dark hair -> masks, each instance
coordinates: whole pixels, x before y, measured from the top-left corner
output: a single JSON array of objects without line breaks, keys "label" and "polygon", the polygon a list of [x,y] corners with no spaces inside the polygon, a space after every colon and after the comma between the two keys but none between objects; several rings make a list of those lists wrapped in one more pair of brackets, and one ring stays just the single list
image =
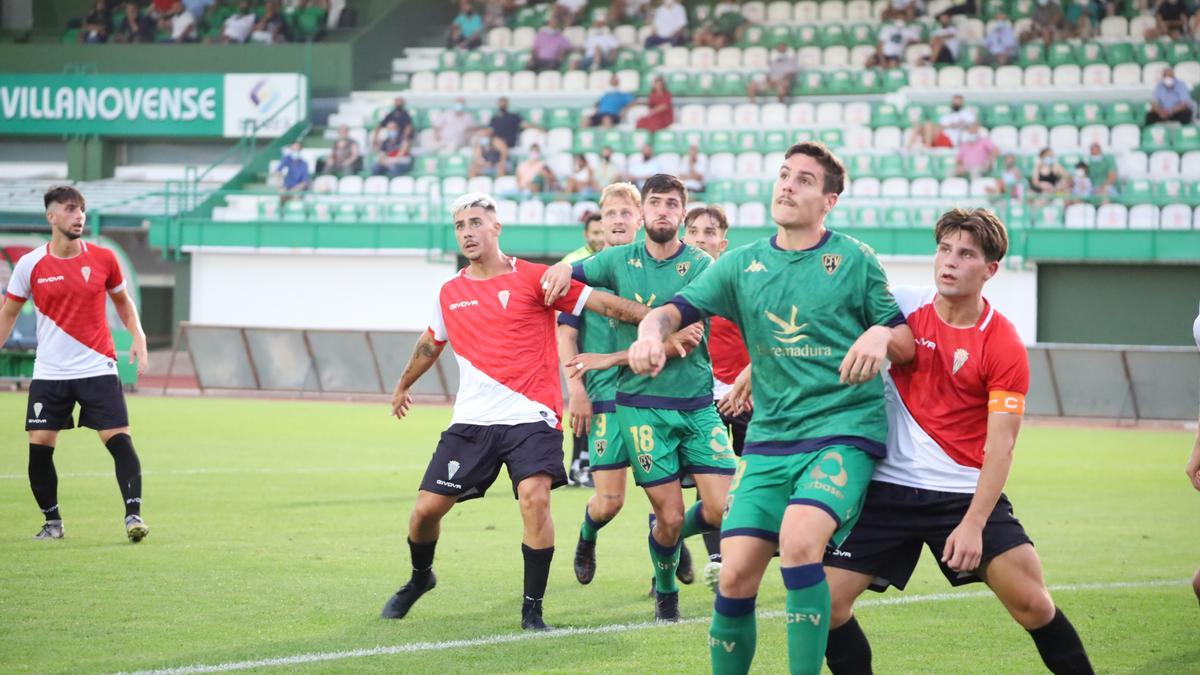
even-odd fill
[{"label": "dark hair", "polygon": [[699,217],[706,214],[716,225],[721,232],[727,232],[729,227],[728,220],[723,208],[716,205],[708,205],[701,207],[697,207],[690,210],[685,217],[684,223],[685,227],[690,225]]},{"label": "dark hair", "polygon": [[62,204],[73,203],[78,204],[81,210],[86,211],[86,202],[84,197],[80,191],[71,186],[60,185],[51,187],[44,195],[44,207],[48,210],[53,203],[58,203]]},{"label": "dark hair", "polygon": [[987,262],[998,262],[1005,256],[1008,246],[1008,237],[1005,225],[992,211],[981,208],[966,209],[955,208],[941,215],[935,227],[935,241],[939,243],[952,232],[961,231],[969,233],[980,247]]},{"label": "dark hair", "polygon": [[1086,170],[1088,168],[1088,164],[1081,160],[1075,165],[1076,170],[1077,169],[1081,168]]},{"label": "dark hair", "polygon": [[680,196],[683,206],[687,206],[687,189],[679,179],[673,175],[660,173],[648,178],[642,185],[641,192],[643,199],[648,199],[651,194],[667,194],[673,192],[678,192]]},{"label": "dark hair", "polygon": [[590,225],[594,222],[602,220],[602,214],[598,211],[589,211],[584,214],[582,221],[584,230],[586,231]]},{"label": "dark hair", "polygon": [[825,174],[822,189],[823,193],[841,194],[844,189],[846,174],[845,166],[837,156],[823,143],[816,141],[806,141],[792,145],[785,154],[785,160],[796,154],[803,154],[816,160],[823,167]]}]

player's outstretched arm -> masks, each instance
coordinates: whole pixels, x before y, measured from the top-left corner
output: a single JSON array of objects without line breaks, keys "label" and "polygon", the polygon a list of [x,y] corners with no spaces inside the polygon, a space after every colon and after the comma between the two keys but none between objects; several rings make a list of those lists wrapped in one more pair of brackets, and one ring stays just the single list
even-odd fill
[{"label": "player's outstretched arm", "polygon": [[141,325],[140,320],[135,304],[126,290],[122,290],[111,295],[115,308],[124,325],[133,337],[130,353],[130,363],[136,363],[139,376],[144,373],[149,364],[146,337]]},{"label": "player's outstretched arm", "polygon": [[6,296],[2,306],[0,306],[0,346],[7,342],[15,326],[15,323],[21,311],[24,302]]},{"label": "player's outstretched arm", "polygon": [[841,384],[860,384],[871,380],[878,375],[886,358],[896,363],[907,363],[915,356],[915,345],[911,331],[906,324],[892,328],[876,325],[869,328],[858,338],[848,351],[839,367],[840,379]]},{"label": "player's outstretched arm", "polygon": [[650,311],[639,324],[638,339],[628,349],[629,366],[635,373],[655,376],[662,370],[666,360],[666,351],[662,343],[670,334],[678,329],[682,321],[682,317],[678,308],[673,304],[667,304]]},{"label": "player's outstretched arm", "polygon": [[982,555],[982,531],[1004,488],[1012,466],[1015,445],[1022,420],[1021,414],[990,412],[988,417],[984,459],[974,496],[964,518],[948,537],[941,559],[954,571],[973,571],[980,564]]},{"label": "player's outstretched arm", "polygon": [[1200,430],[1198,430],[1193,449],[1185,469],[1190,481],[1196,490],[1200,490]]},{"label": "player's outstretched arm", "polygon": [[434,365],[444,349],[445,343],[438,344],[429,331],[425,331],[418,340],[408,363],[396,384],[392,399],[392,415],[398,418],[403,418],[407,413],[413,402],[410,392],[411,387],[418,381],[420,377]]},{"label": "player's outstretched arm", "polygon": [[[577,355],[568,361],[565,366],[569,377],[568,386],[572,380],[582,382],[582,377],[585,373],[595,370],[604,370],[609,368],[628,365],[628,350],[604,354],[585,353]],[[704,323],[696,322],[668,336],[663,346],[667,359],[687,357],[704,338]]]},{"label": "player's outstretched arm", "polygon": [[[590,425],[593,414],[592,402],[587,394],[582,377],[576,377],[571,371],[567,371],[568,376],[567,381],[568,394],[567,409],[573,434],[577,436],[584,436],[590,432]],[[578,355],[578,329],[570,325],[558,324],[556,334],[557,346],[560,364],[569,365]]]},{"label": "player's outstretched arm", "polygon": [[588,296],[585,302],[585,308],[621,322],[633,324],[642,320],[650,311],[647,307],[638,303],[604,291],[593,290]]}]

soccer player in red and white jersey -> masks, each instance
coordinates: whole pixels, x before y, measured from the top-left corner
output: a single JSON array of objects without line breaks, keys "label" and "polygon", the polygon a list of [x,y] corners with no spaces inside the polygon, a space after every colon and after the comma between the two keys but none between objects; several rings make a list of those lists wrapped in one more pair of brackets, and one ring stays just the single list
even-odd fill
[{"label": "soccer player in red and white jersey", "polygon": [[470,192],[450,206],[459,251],[471,263],[441,288],[429,330],[422,334],[391,398],[393,415],[402,419],[412,406],[411,387],[435,363],[448,341],[452,346],[460,370],[460,382],[450,427],[444,432],[425,473],[410,519],[408,541],[412,559],[412,578],[384,605],[383,618],[403,618],[418,598],[436,586],[432,565],[442,517],[458,502],[482,496],[498,476],[501,466],[506,466],[523,518],[524,595],[522,629],[547,630],[542,618],[542,601],[553,555],[554,532],[549,503],[551,490],[566,484],[561,423],[563,406],[556,343],[555,310],[577,315],[585,308],[631,324],[643,318],[649,308],[574,281],[565,296],[546,307],[540,278],[548,267],[504,255],[498,246],[501,229],[494,200],[488,195]]},{"label": "soccer player in red and white jersey", "polygon": [[46,520],[35,539],[62,539],[64,532],[57,496],[58,479],[52,456],[59,431],[74,428],[73,413],[76,403],[80,406],[79,426],[95,429],[114,459],[116,476],[125,506],[125,526],[128,539],[136,544],[150,532],[140,515],[142,485],[140,462],[132,443],[126,406],[116,368],[115,348],[106,318],[106,297],[111,298],[120,318],[132,335],[131,360],[142,373],[148,363],[146,341],[134,303],[125,289],[125,282],[113,251],[81,240],[86,220],[86,203],[82,194],[71,186],[53,187],[44,194],[46,217],[52,229],[51,242],[22,256],[15,266],[0,313],[0,344],[6,342],[26,300],[34,303],[38,340],[33,378],[29,388],[26,427],[30,438],[28,473],[34,497]]},{"label": "soccer player in red and white jersey", "polygon": [[[1193,448],[1185,467],[1185,471],[1194,489],[1200,490],[1200,429],[1198,429]],[[1193,334],[1197,347],[1200,348],[1200,315],[1198,315],[1193,324]],[[1198,569],[1193,578],[1193,590],[1198,599],[1200,599],[1200,569]]]},{"label": "soccer player in red and white jersey", "polygon": [[936,224],[935,289],[893,288],[893,293],[915,337],[916,357],[906,365],[892,365],[885,380],[889,427],[886,458],[878,464],[857,524],[839,548],[827,552],[824,562],[832,600],[831,628],[826,650],[827,664],[834,675],[871,673],[870,645],[852,613],[854,600],[866,590],[904,589],[925,544],[937,558],[945,578],[955,586],[983,580],[1032,638],[1047,668],[1054,673],[1092,673],[1087,654],[1072,624],[1055,605],[1044,583],[1041,563],[1003,491],[1010,470],[1029,385],[1029,369],[1025,348],[1014,327],[981,296],[984,283],[995,275],[1009,243],[1004,225],[990,211],[954,209],[944,214]]}]

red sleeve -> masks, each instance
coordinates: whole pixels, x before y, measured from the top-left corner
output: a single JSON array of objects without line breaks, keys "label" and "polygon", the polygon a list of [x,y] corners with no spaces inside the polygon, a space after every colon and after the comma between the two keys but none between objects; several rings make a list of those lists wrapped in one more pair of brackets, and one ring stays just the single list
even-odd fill
[{"label": "red sleeve", "polygon": [[106,282],[106,289],[111,290],[124,283],[124,280],[120,266],[116,256],[111,250],[105,249],[109,262],[110,270]]},{"label": "red sleeve", "polygon": [[1030,375],[1027,352],[1014,327],[1006,322],[1002,326],[998,326],[996,332],[989,341],[987,352],[985,378],[989,393],[998,391],[1018,393],[1022,395],[1028,394],[1029,389]]},{"label": "red sleeve", "polygon": [[[566,293],[552,304],[551,308],[558,311],[578,315],[583,309],[581,300],[585,300],[584,294],[590,287],[576,280],[572,279]],[[525,261],[519,261],[518,272],[539,299],[543,296],[543,290],[541,286],[541,278],[549,266]]]}]

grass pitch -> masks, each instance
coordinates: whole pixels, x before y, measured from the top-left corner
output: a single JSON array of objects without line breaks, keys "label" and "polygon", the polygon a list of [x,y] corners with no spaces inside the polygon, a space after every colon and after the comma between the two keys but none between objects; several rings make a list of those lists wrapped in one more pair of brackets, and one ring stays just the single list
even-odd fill
[{"label": "grass pitch", "polygon": [[[386,405],[130,397],[134,441],[142,458],[149,539],[136,546],[126,542],[111,460],[91,430],[62,433],[56,454],[67,539],[55,543],[31,540],[41,523],[26,480],[27,441],[22,429],[25,394],[2,394],[0,478],[0,672],[66,673],[131,671],[250,662],[255,669],[294,672],[704,672],[709,667],[705,639],[712,594],[697,584],[681,592],[682,626],[650,626],[654,606],[645,596],[650,572],[645,540],[646,500],[631,486],[625,512],[600,533],[598,577],[586,588],[575,582],[570,563],[588,491],[564,488],[553,493],[557,548],[546,601],[547,622],[580,629],[577,633],[528,636],[519,631],[521,568],[519,515],[503,474],[485,500],[469,502],[447,516],[437,554],[438,585],[402,622],[381,621],[377,611],[407,576],[406,522],[422,472],[450,410],[422,405],[404,422],[390,419]],[[1183,432],[1035,427],[1023,431],[1008,493],[1043,559],[1056,601],[1076,625],[1100,673],[1200,673],[1200,609],[1186,581],[1200,563],[1200,500],[1181,472],[1192,438]],[[871,640],[879,673],[1044,673],[1031,640],[979,585],[953,591],[927,555],[906,593],[867,594],[857,614]],[[756,673],[786,671],[782,583],[770,570],[759,600],[760,620]],[[702,543],[689,543],[701,561]],[[900,597],[915,603],[881,604]]]}]

